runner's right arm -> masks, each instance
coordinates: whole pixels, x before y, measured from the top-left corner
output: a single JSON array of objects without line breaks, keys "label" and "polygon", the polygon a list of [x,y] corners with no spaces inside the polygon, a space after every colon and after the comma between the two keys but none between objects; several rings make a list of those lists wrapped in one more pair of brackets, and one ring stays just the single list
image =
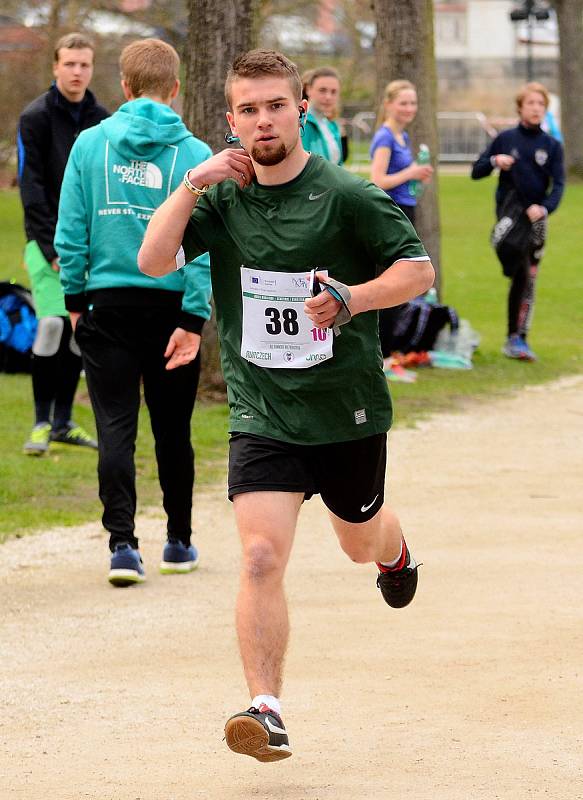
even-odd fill
[{"label": "runner's right arm", "polygon": [[[143,243],[138,254],[138,264],[141,271],[145,274],[158,277],[176,270],[176,255],[181,246],[187,224],[199,198],[183,184],[155,211],[148,225]],[[187,175],[191,184],[199,189],[216,184],[230,178],[236,180],[241,188],[251,183],[254,174],[250,156],[242,149],[226,149],[188,171]]]}]

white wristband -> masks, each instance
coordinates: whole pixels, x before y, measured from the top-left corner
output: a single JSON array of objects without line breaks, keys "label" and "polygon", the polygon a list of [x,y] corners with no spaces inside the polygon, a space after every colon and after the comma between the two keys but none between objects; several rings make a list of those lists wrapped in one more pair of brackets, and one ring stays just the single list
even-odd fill
[{"label": "white wristband", "polygon": [[200,188],[193,185],[189,179],[189,175],[190,169],[186,171],[183,180],[184,185],[190,193],[199,196],[205,195],[209,188],[209,185],[207,184]]}]

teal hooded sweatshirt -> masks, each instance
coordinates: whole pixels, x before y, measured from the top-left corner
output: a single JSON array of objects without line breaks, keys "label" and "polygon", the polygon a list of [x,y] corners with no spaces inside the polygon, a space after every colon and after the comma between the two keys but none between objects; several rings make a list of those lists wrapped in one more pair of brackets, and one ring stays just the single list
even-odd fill
[{"label": "teal hooded sweatshirt", "polygon": [[210,274],[208,253],[198,257],[181,270],[160,278],[147,277],[138,269],[137,256],[149,220],[158,206],[179,186],[186,170],[194,167],[211,156],[211,149],[189,132],[178,115],[168,106],[144,97],[125,103],[113,115],[98,125],[81,133],[72,148],[63,179],[55,239],[66,306],[69,311],[83,311],[88,305],[88,294],[96,290],[128,288],[163,290],[182,293],[182,311],[198,319],[199,324],[183,324],[187,329],[199,331],[204,320],[210,317]]},{"label": "teal hooded sweatshirt", "polygon": [[305,150],[309,152],[321,156],[327,160],[332,161],[330,150],[327,139],[323,129],[325,127],[337,145],[339,158],[335,163],[342,166],[342,146],[340,130],[337,124],[334,120],[329,120],[321,114],[315,114],[311,109],[308,113],[302,138],[302,143]]}]

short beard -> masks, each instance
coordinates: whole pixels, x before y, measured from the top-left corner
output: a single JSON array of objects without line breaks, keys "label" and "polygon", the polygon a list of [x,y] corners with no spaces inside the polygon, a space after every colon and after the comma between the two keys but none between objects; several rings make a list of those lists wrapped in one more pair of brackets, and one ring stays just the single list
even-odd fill
[{"label": "short beard", "polygon": [[257,164],[264,166],[273,166],[279,164],[287,157],[288,152],[284,144],[281,142],[277,149],[271,152],[267,152],[256,146],[252,148],[251,157]]}]

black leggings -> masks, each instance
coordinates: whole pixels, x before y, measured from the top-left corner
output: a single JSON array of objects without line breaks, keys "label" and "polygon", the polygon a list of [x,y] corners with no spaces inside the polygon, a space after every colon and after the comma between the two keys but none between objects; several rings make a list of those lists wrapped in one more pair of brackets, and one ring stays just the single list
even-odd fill
[{"label": "black leggings", "polygon": [[517,334],[526,340],[532,319],[535,300],[535,290],[539,267],[542,256],[542,246],[531,249],[517,269],[511,281],[508,297],[508,337]]},{"label": "black leggings", "polygon": [[54,430],[62,429],[71,419],[73,402],[82,366],[82,361],[80,356],[71,351],[72,330],[70,321],[68,317],[63,319],[63,329],[57,352],[52,356],[33,355],[32,362],[32,379],[36,424],[43,422],[51,422]]}]

